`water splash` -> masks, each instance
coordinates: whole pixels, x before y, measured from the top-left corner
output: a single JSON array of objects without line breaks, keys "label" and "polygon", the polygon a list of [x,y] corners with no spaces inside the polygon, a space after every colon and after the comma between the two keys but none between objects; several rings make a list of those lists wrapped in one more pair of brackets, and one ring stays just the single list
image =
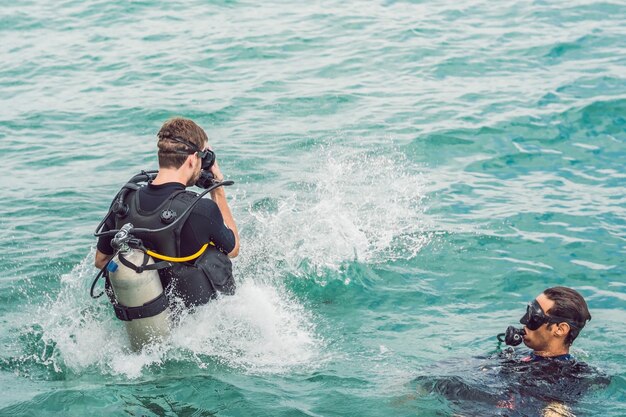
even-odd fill
[{"label": "water splash", "polygon": [[[180,348],[189,350],[196,355],[207,355],[229,365],[251,371],[275,373],[310,364],[318,357],[319,350],[323,342],[316,337],[312,317],[299,303],[277,288],[255,283],[251,280],[246,280],[234,296],[224,297],[201,307],[197,312],[183,319],[184,324],[174,330],[171,343]],[[199,359],[199,365],[204,366],[204,359]]]},{"label": "water splash", "polygon": [[161,366],[166,360],[188,360],[191,356],[202,368],[215,361],[251,372],[265,372],[278,373],[297,366],[306,366],[316,357],[322,342],[316,336],[311,316],[293,299],[276,288],[255,284],[253,280],[244,280],[235,296],[221,298],[182,317],[180,326],[174,328],[170,340],[146,346],[141,352],[131,353],[123,324],[115,318],[106,299],[91,300],[88,295],[88,285],[95,272],[90,265],[94,251],[68,274],[62,276],[60,294],[41,307],[41,314],[36,314],[35,324],[43,329],[42,341],[55,349],[46,359],[64,373],[82,373],[94,370],[99,373],[137,379],[148,366]]},{"label": "water splash", "polygon": [[384,263],[398,258],[411,259],[432,239],[423,217],[424,180],[422,174],[413,172],[410,163],[403,154],[396,153],[381,155],[344,149],[338,145],[322,146],[312,152],[321,163],[311,164],[315,171],[306,173],[307,177],[299,181],[292,181],[286,188],[296,189],[292,193],[269,200],[261,199],[248,206],[251,235],[246,244],[243,263],[248,273],[257,274],[273,269],[273,276],[291,274],[296,276],[321,275],[327,270],[337,271],[344,263],[356,260],[366,263]]}]

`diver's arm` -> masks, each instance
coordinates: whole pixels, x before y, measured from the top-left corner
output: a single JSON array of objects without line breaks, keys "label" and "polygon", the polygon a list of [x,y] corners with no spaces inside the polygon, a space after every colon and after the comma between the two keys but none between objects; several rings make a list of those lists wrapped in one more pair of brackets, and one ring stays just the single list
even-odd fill
[{"label": "diver's arm", "polygon": [[240,247],[238,230],[227,201],[226,194],[222,186],[211,192],[211,196],[212,200],[216,203],[221,213],[224,220],[224,224],[232,231],[235,239],[235,246],[232,251],[228,253],[229,257],[233,258],[237,256],[239,252],[239,247]]},{"label": "diver's arm", "polygon": [[[217,205],[221,213],[224,220],[224,224],[232,231],[235,239],[235,247],[228,254],[229,257],[233,258],[238,255],[240,246],[237,226],[227,201],[224,187],[219,187],[212,191],[211,192],[211,198]],[[211,168],[214,178],[218,181],[223,181],[224,178],[216,160],[214,164]]]},{"label": "diver's arm", "polygon": [[96,250],[95,258],[95,262],[94,263],[96,268],[101,269],[104,267],[111,257],[113,255],[108,255],[103,253],[98,250]]},{"label": "diver's arm", "polygon": [[[111,246],[111,241],[113,238],[113,236],[105,236],[107,235],[98,237],[94,262],[96,268],[101,269],[105,266],[108,261],[112,256],[113,252],[113,248]],[[101,230],[103,232],[115,229],[115,214],[110,211],[105,220]]]}]

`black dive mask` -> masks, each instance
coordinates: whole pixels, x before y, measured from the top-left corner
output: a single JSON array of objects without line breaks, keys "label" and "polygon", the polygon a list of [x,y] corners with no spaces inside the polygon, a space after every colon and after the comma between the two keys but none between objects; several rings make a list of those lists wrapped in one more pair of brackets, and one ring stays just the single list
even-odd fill
[{"label": "black dive mask", "polygon": [[204,149],[206,150],[196,152],[199,155],[202,161],[202,170],[205,171],[209,171],[210,169],[213,165],[215,161],[215,154],[212,150],[208,149]]},{"label": "black dive mask", "polygon": [[169,139],[185,145],[190,148],[191,152],[175,152],[177,153],[186,154],[190,154],[195,153],[201,158],[202,162],[202,171],[209,171],[213,165],[215,161],[215,154],[212,150],[208,149],[200,150],[197,146],[190,142],[180,137],[167,138]]},{"label": "black dive mask", "polygon": [[534,300],[528,304],[526,314],[520,319],[520,323],[526,326],[530,330],[535,331],[544,324],[549,323],[560,323],[565,322],[575,329],[579,329],[582,327],[570,319],[558,316],[548,315],[544,312],[537,300]]}]

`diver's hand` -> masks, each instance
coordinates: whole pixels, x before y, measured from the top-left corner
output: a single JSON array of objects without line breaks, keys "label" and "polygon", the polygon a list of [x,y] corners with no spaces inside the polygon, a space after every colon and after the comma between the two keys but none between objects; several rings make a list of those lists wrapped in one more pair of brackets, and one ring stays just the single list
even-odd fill
[{"label": "diver's hand", "polygon": [[218,164],[217,159],[216,159],[210,170],[213,175],[216,182],[221,182],[225,179],[220,169]]}]

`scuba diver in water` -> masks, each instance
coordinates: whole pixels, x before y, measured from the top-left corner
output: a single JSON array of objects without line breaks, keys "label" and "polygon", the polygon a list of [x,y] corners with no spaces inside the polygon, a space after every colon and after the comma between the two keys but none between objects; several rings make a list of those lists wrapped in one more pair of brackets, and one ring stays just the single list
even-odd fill
[{"label": "scuba diver in water", "polygon": [[517,396],[511,393],[508,399],[498,401],[498,407],[510,409],[523,408],[533,403],[543,403],[542,416],[558,415],[565,416],[572,415],[567,404],[576,402],[591,386],[601,386],[609,383],[609,379],[582,361],[577,361],[570,353],[570,347],[591,317],[587,304],[581,294],[569,287],[558,286],[546,289],[527,305],[526,312],[519,321],[525,326],[519,330],[510,325],[505,333],[498,335],[498,340],[512,346],[516,346],[523,343],[532,350],[529,354],[517,359],[512,350],[505,351],[502,356],[505,360],[500,372],[503,378],[515,381]]},{"label": "scuba diver in water", "polygon": [[[159,171],[143,171],[129,180],[115,197],[106,216],[99,225],[95,234],[98,238],[95,265],[101,271],[92,285],[91,294],[95,299],[94,288],[99,277],[105,276],[105,291],[113,304],[116,316],[125,322],[134,347],[140,348],[147,337],[138,337],[161,325],[156,319],[165,314],[174,300],[189,307],[205,304],[220,294],[234,294],[235,286],[230,259],[239,254],[239,237],[237,227],[227,201],[223,185],[231,185],[233,181],[225,181],[214,154],[208,146],[208,139],[204,130],[191,120],[177,117],[166,121],[157,133]],[[193,184],[206,190],[199,194],[185,189]],[[201,198],[210,192],[211,199]],[[140,332],[131,326],[142,327]]]},{"label": "scuba diver in water", "polygon": [[[572,416],[570,406],[580,400],[584,393],[595,387],[607,386],[610,382],[609,377],[583,362],[575,359],[570,353],[570,347],[591,317],[585,300],[577,291],[566,287],[553,287],[545,290],[527,305],[526,311],[520,320],[523,328],[508,327],[506,333],[498,334],[498,350],[490,356],[476,358],[475,367],[481,372],[467,372],[468,361],[462,361],[462,370],[456,363],[450,367],[440,362],[437,366],[437,373],[448,368],[448,376],[433,376],[427,375],[416,378],[418,392],[436,392],[461,409],[464,415],[521,415]],[[501,342],[514,347],[523,343],[532,351],[528,353],[520,354],[512,348],[500,350]]]},{"label": "scuba diver in water", "polygon": [[524,326],[521,330],[510,326],[504,335],[499,335],[499,341],[505,341],[508,345],[515,346],[522,342],[534,351],[523,360],[527,361],[554,360],[573,360],[569,352],[570,347],[585,325],[591,318],[587,305],[583,297],[575,290],[565,287],[553,287],[545,290],[534,300],[528,304],[525,315],[519,320]]}]

